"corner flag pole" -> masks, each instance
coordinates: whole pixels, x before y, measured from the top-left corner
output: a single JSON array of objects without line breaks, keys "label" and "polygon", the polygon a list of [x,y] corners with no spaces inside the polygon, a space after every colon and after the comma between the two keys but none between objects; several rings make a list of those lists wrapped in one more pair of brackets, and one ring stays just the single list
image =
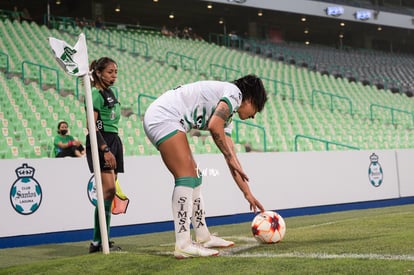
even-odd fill
[{"label": "corner flag pole", "polygon": [[92,95],[89,74],[89,66],[87,49],[85,35],[81,33],[77,42],[73,48],[64,41],[49,36],[49,42],[59,64],[68,74],[79,77],[82,77],[85,89],[86,108],[88,129],[90,138],[92,157],[95,180],[97,190],[97,203],[102,245],[102,250],[104,254],[109,254],[109,243],[107,231],[103,192],[101,175],[95,122],[93,108]]},{"label": "corner flag pole", "polygon": [[98,147],[95,120],[94,116],[90,82],[89,75],[87,74],[82,77],[85,88],[86,109],[87,115],[87,121],[90,140],[95,181],[97,192],[97,199],[99,220],[101,236],[102,244],[102,249],[104,254],[109,254],[109,243],[107,231],[105,212],[104,203],[102,183],[100,167]]}]

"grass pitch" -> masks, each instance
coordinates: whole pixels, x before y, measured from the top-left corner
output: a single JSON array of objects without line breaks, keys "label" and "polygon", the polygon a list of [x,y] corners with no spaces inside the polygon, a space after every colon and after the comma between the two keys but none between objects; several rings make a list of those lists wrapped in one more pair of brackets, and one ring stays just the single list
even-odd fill
[{"label": "grass pitch", "polygon": [[285,237],[280,244],[258,244],[252,236],[249,223],[210,227],[210,232],[216,232],[222,237],[235,241],[236,246],[220,250],[220,256],[214,257],[177,260],[173,257],[174,235],[171,231],[167,232],[115,238],[116,243],[122,247],[124,251],[105,255],[100,253],[88,254],[88,242],[82,242],[4,249],[0,249],[0,274],[178,274],[365,274],[414,274],[414,204],[401,206],[331,213],[326,214],[285,218],[287,229]]}]

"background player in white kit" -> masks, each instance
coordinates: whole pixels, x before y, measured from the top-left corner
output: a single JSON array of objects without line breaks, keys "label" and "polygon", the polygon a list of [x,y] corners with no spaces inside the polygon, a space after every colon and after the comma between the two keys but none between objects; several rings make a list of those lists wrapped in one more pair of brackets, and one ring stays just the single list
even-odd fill
[{"label": "background player in white kit", "polygon": [[[254,75],[247,75],[232,82],[214,81],[200,81],[184,85],[168,91],[155,100],[146,111],[144,119],[144,129],[148,137],[160,152],[165,164],[174,177],[175,183],[172,199],[172,204],[176,243],[174,254],[176,258],[184,258],[202,256],[214,256],[220,253],[216,250],[210,248],[228,247],[234,245],[234,243],[210,234],[206,224],[204,207],[200,191],[202,180],[201,175],[197,170],[197,165],[193,158],[186,134],[190,129],[209,130],[216,144],[224,156],[234,180],[250,205],[250,209],[255,212],[259,209],[263,213],[264,208],[251,192],[248,183],[248,177],[243,170],[236,155],[231,137],[233,114],[237,112],[241,120],[252,118],[264,108],[267,97],[262,81]],[[193,226],[197,242],[191,241],[190,222]]]}]

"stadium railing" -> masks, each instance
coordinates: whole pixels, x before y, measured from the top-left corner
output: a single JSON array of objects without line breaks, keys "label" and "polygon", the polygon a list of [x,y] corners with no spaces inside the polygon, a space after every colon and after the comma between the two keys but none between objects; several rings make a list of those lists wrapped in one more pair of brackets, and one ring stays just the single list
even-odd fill
[{"label": "stadium railing", "polygon": [[389,110],[389,114],[391,123],[394,125],[396,125],[396,119],[395,117],[396,113],[404,114],[409,116],[412,122],[412,126],[414,129],[414,112],[399,109],[392,107],[376,104],[371,104],[370,107],[370,117],[371,121],[373,121],[375,117],[374,113],[374,109],[378,109]]},{"label": "stadium railing", "polygon": [[352,102],[350,98],[344,96],[340,96],[335,94],[313,89],[315,90],[312,90],[312,98],[311,105],[314,106],[315,104],[315,98],[317,94],[326,95],[330,98],[330,111],[332,112],[334,109],[334,98],[347,101],[349,104],[349,112],[351,116],[353,113]]},{"label": "stadium railing", "polygon": [[[145,94],[139,94],[137,100],[138,104],[138,108],[137,111],[138,117],[142,117],[143,113],[142,112],[142,103],[141,99],[143,98],[147,98],[153,100],[154,100],[158,97],[154,96]],[[148,103],[147,105],[149,105]]]},{"label": "stadium railing", "polygon": [[237,119],[233,119],[233,121],[235,124],[235,139],[236,143],[240,143],[239,134],[239,124],[244,124],[250,127],[254,127],[259,129],[262,131],[263,141],[263,152],[267,152],[267,146],[266,131],[265,127],[250,122],[244,121]]},{"label": "stadium railing", "polygon": [[0,58],[0,60],[4,59],[5,61],[5,66],[2,68],[5,68],[4,71],[6,74],[9,72],[9,68],[10,64],[9,66],[10,60],[9,62],[10,57],[9,55],[1,51],[0,52],[0,57],[4,57],[5,58]]},{"label": "stadium railing", "polygon": [[[184,70],[191,70],[195,72],[197,72],[198,71],[197,66],[197,59],[189,56],[170,51],[166,52],[165,60],[166,64],[170,65],[171,66],[177,66]],[[174,62],[178,58],[179,62]]]},{"label": "stadium railing", "polygon": [[239,77],[241,77],[241,71],[237,69],[232,68],[219,64],[210,63],[210,76],[215,77],[217,77],[227,81],[230,80],[235,79]]},{"label": "stadium railing", "polygon": [[347,144],[343,144],[338,142],[326,140],[323,139],[310,136],[302,135],[295,135],[294,143],[295,145],[295,152],[298,152],[299,150],[298,140],[304,138],[302,139],[307,139],[312,140],[323,143],[325,146],[326,151],[328,151],[330,150],[330,146],[333,145],[343,147],[354,150],[360,150],[360,148],[352,146]]},{"label": "stadium railing", "polygon": [[[38,68],[37,73],[38,74],[35,74],[36,79],[39,81],[39,85],[42,89],[44,84],[54,84],[56,88],[56,91],[60,91],[60,87],[59,72],[57,69],[49,67],[44,65],[38,64],[28,61],[23,61],[21,65],[22,67],[22,82],[26,82],[26,76],[28,79],[28,75],[31,73],[27,70],[27,66],[33,66]],[[55,73],[55,80],[49,79],[46,78],[46,83],[43,82],[45,82],[45,78],[43,74],[46,71],[51,71]]]}]

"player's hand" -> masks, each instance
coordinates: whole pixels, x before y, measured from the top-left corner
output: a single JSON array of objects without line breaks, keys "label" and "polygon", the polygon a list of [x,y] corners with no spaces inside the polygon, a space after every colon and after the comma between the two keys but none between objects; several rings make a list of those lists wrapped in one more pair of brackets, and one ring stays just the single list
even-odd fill
[{"label": "player's hand", "polygon": [[116,165],[116,160],[113,154],[111,153],[113,152],[108,152],[104,153],[105,166],[110,168],[112,169],[116,169],[117,163]]},{"label": "player's hand", "polygon": [[251,195],[246,195],[246,199],[247,199],[250,205],[250,210],[254,212],[255,213],[258,211],[256,210],[260,210],[260,212],[264,212],[265,210],[261,203],[252,195],[250,194]]}]

